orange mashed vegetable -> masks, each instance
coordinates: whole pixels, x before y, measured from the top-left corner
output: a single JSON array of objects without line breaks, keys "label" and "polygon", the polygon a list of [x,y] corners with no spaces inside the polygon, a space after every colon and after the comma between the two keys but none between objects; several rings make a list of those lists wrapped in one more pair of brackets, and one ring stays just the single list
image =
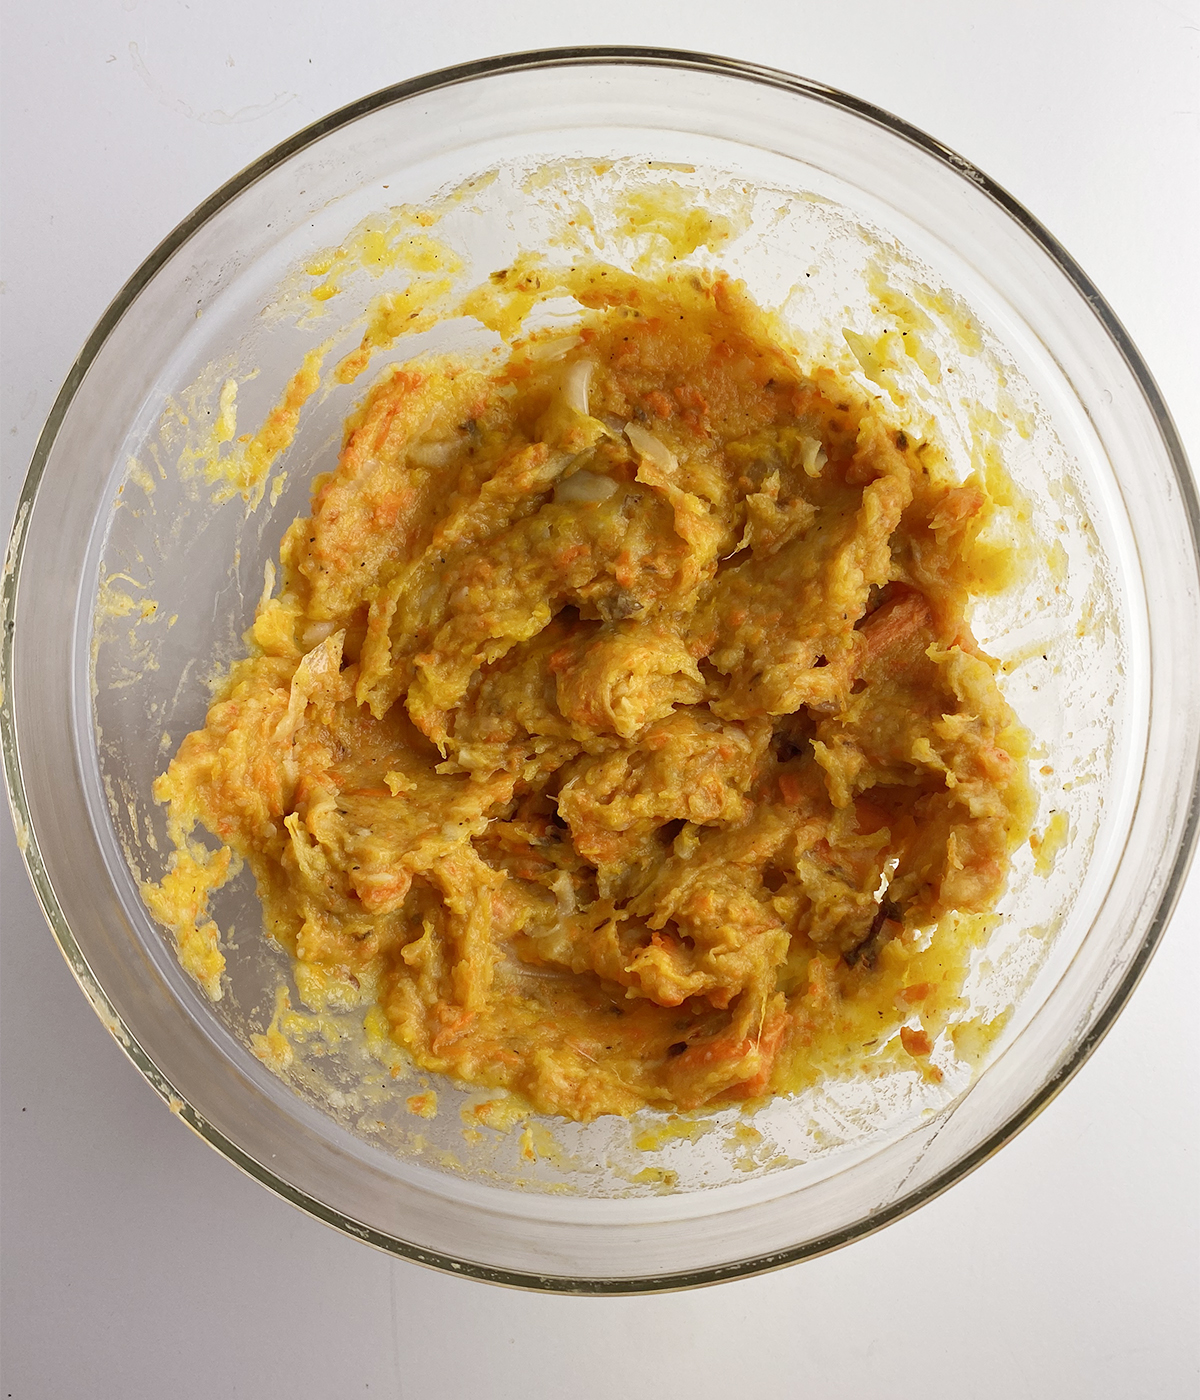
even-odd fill
[{"label": "orange mashed vegetable", "polygon": [[[593,265],[571,272],[583,323],[570,338],[526,335],[501,366],[432,358],[389,369],[349,422],[340,459],[281,543],[281,591],[258,608],[250,655],[234,665],[201,730],[189,735],[157,785],[178,848],[171,871],[146,897],[214,996],[223,964],[205,900],[243,860],[256,877],[268,932],[294,956],[297,988],[309,1006],[379,1004],[392,1036],[423,1069],[521,1094],[536,1110],[582,1120],[649,1107],[687,1110],[787,1092],[887,1041],[923,1068],[979,938],[1032,816],[1025,738],[967,624],[971,597],[993,586],[984,532],[994,505],[982,480],[955,481],[932,444],[915,442],[833,370],[806,373],[738,283],[689,271],[652,281]],[[189,835],[198,822],[221,844],[213,853]]]}]

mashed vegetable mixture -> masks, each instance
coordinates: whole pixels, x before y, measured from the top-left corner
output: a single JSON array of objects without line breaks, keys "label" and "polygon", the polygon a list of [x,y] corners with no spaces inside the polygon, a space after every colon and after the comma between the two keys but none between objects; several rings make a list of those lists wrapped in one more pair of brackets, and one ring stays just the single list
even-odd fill
[{"label": "mashed vegetable mixture", "polygon": [[[536,1110],[581,1119],[651,1107],[689,1109],[786,1092],[890,1044],[935,1075],[928,1057],[1032,817],[1023,735],[967,625],[970,597],[995,585],[998,552],[984,539],[993,504],[982,480],[954,481],[932,445],[914,441],[833,370],[806,374],[738,284],[690,271],[654,280],[580,264],[568,281],[585,314],[577,332],[518,339],[502,366],[428,358],[388,370],[350,421],[337,469],[316,482],[310,518],[295,521],[281,544],[281,590],[258,608],[251,655],[234,665],[201,730],[188,736],[157,786],[178,848],[169,875],[145,894],[156,916],[175,929],[185,963],[216,997],[224,964],[205,900],[243,860],[256,877],[269,933],[294,956],[297,990],[310,1007],[371,1005],[421,1068],[521,1093]],[[515,270],[495,276],[493,290],[520,293]],[[198,822],[221,843],[214,853],[190,836]]]}]

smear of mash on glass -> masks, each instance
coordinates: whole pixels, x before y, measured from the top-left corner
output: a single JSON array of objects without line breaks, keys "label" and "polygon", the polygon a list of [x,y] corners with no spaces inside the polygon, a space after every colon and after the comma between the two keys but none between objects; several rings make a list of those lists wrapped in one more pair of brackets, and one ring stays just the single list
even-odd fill
[{"label": "smear of mash on glass", "polygon": [[[804,374],[781,332],[734,281],[692,269],[644,277],[582,260],[542,286],[533,260],[498,273],[465,307],[486,322],[522,314],[551,292],[583,307],[579,325],[515,338],[504,362],[427,358],[387,369],[348,424],[340,458],[282,541],[280,591],[259,605],[250,647],[156,785],[177,849],[171,872],[144,894],[210,996],[220,996],[223,957],[206,899],[243,861],[254,871],[269,933],[293,955],[297,989],[310,1008],[368,1006],[420,1068],[520,1094],[535,1110],[582,1120],[649,1107],[686,1110],[792,1092],[886,1044],[934,1078],[934,1045],[953,1019],[971,952],[988,934],[1013,851],[1028,838],[1033,809],[1024,735],[968,625],[971,598],[1008,582],[1012,551],[995,543],[995,475],[955,480],[932,441],[917,441],[832,368]],[[215,853],[192,836],[197,823],[218,840]]]}]

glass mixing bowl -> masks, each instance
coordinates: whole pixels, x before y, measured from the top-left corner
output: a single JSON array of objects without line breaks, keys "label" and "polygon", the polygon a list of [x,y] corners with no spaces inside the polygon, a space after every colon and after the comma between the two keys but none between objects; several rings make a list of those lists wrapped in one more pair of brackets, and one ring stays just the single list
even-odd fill
[{"label": "glass mixing bowl", "polygon": [[[1138,353],[1080,268],[1030,216],[970,164],[895,118],[841,93],[770,70],[685,53],[595,49],[493,59],[404,83],[358,102],[295,136],[215,193],[143,264],[102,320],[69,376],[45,427],[21,498],[4,578],[3,746],[18,834],[42,907],[87,997],[137,1066],[189,1125],[245,1171],[321,1220],[411,1260],[499,1282],[578,1292],[624,1292],[694,1285],[754,1273],[830,1250],[911,1211],[979,1164],[1025,1124],[1079,1067],[1129,997],[1168,919],[1194,843],[1200,722],[1200,622],[1196,494],[1172,422]],[[1036,536],[1037,565],[1023,583],[976,613],[976,633],[1002,663],[1002,687],[1037,741],[1038,831],[1064,838],[1054,862],[1019,853],[997,931],[975,962],[966,1010],[1002,1030],[980,1063],[932,1088],[914,1076],[830,1083],[742,1120],[737,1113],[534,1125],[541,1148],[528,1162],[510,1132],[462,1125],[482,1095],[441,1083],[442,1110],[429,1122],[403,1111],[417,1074],[394,1081],[351,1025],[311,1028],[285,1078],[251,1051],[290,975],[286,958],[262,938],[257,901],[245,880],[221,892],[215,910],[229,957],[228,994],[214,1007],[197,991],[139,898],[138,880],[162,876],[168,843],[149,788],[182,735],[202,721],[212,679],[237,653],[283,529],[305,507],[313,475],[331,466],[355,388],[326,379],[257,503],[205,476],[236,430],[260,423],[307,351],[327,341],[338,354],[357,343],[371,298],[417,274],[366,255],[422,206],[439,209],[438,236],[455,249],[465,282],[479,281],[525,247],[564,257],[563,227],[583,208],[608,259],[629,265],[646,250],[613,216],[615,192],[662,181],[730,220],[734,237],[696,260],[735,272],[811,346],[872,390],[935,416],[951,458],[963,471],[996,452],[1017,482]],[[901,355],[885,373],[850,350],[895,328],[898,306],[919,319],[937,374]],[[440,345],[476,345],[479,327],[459,319],[396,342],[373,367]]]}]

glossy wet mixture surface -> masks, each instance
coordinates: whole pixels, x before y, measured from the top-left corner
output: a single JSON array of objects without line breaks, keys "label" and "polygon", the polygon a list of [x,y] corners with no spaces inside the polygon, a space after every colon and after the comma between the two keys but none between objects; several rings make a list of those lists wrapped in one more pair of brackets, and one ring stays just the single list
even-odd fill
[{"label": "glossy wet mixture surface", "polygon": [[[954,481],[934,445],[914,440],[832,370],[807,375],[739,285],[691,271],[654,280],[581,264],[568,279],[584,319],[569,335],[530,335],[491,368],[443,359],[410,362],[386,373],[351,420],[337,469],[315,484],[311,517],[294,522],[282,543],[280,591],[258,609],[249,656],[235,665],[201,729],[187,737],[158,786],[178,847],[172,871],[146,898],[177,936],[186,966],[217,996],[224,962],[205,899],[244,860],[256,876],[269,933],[294,955],[297,990],[310,1006],[378,1005],[392,1035],[422,1068],[521,1093],[536,1110],[580,1119],[652,1106],[685,1110],[791,1091],[824,1074],[863,1069],[885,1044],[936,1076],[931,1055],[1033,814],[1022,732],[966,622],[972,596],[996,586],[997,550],[986,542],[993,502],[982,480]],[[514,268],[493,279],[499,292],[524,293]],[[197,823],[218,840],[216,852],[192,837]]]}]

